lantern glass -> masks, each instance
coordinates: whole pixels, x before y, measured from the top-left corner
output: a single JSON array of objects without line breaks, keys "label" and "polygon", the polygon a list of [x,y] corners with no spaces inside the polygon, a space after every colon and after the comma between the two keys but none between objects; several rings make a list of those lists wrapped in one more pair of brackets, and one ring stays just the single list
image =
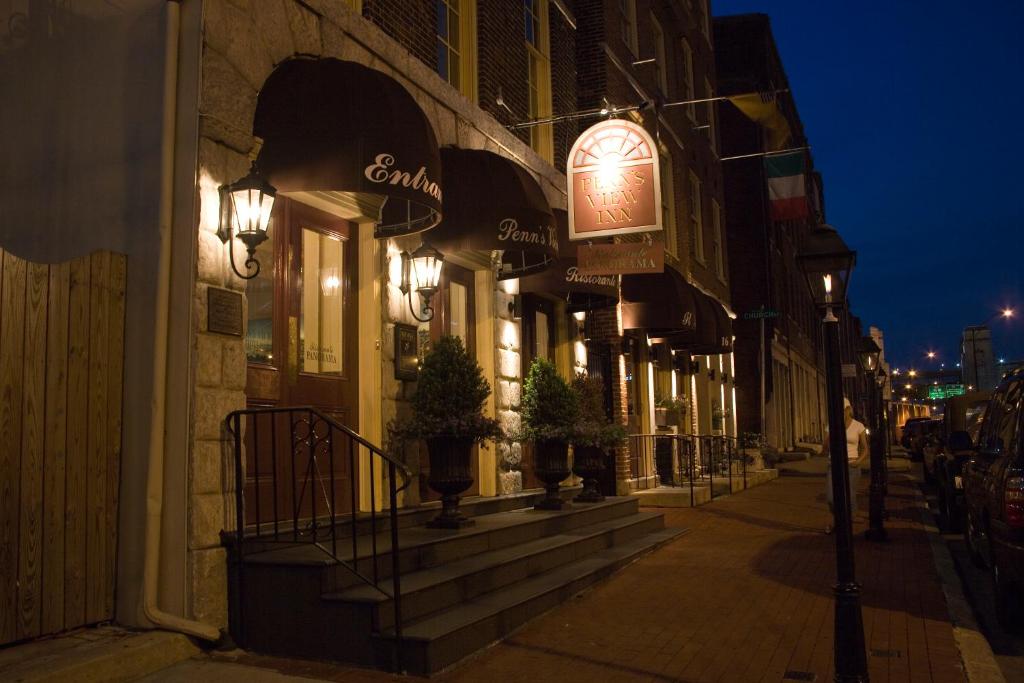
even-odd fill
[{"label": "lantern glass", "polygon": [[433,293],[438,288],[444,259],[443,255],[427,243],[423,243],[409,256],[410,268],[410,286],[418,292],[423,293]]},{"label": "lantern glass", "polygon": [[876,373],[878,369],[881,350],[875,341],[870,337],[863,337],[861,347],[859,354],[860,360],[863,368],[868,374],[872,374]]},{"label": "lantern glass", "polygon": [[833,227],[824,224],[818,226],[812,230],[805,241],[803,248],[797,257],[798,263],[805,276],[814,304],[820,308],[841,307],[845,304],[850,275],[856,260],[856,254],[849,249]]},{"label": "lantern glass", "polygon": [[233,210],[234,228],[237,235],[266,233],[268,228],[275,197],[257,187],[244,187],[231,190],[230,195]]}]

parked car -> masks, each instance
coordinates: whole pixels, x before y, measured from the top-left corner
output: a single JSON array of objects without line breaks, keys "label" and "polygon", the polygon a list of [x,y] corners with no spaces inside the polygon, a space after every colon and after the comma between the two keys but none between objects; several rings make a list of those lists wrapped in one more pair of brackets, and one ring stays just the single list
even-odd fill
[{"label": "parked car", "polygon": [[[1024,528],[1024,430],[1021,425],[1024,388],[1024,370],[1014,370],[1004,376],[988,404],[979,430],[976,449],[963,468],[965,522],[964,535],[972,559],[981,566],[989,567],[994,588],[996,613],[1001,624],[1008,629],[1018,629],[1024,621]],[[960,439],[969,438],[966,432],[958,432]]]},{"label": "parked car", "polygon": [[936,460],[942,452],[945,439],[943,431],[944,420],[940,418],[926,421],[921,423],[921,436],[919,442],[920,453],[925,479],[930,483],[934,481],[934,469]]},{"label": "parked car", "polygon": [[900,445],[909,452],[911,449],[911,439],[914,433],[913,425],[917,423],[929,420],[929,417],[917,417],[913,418],[909,418],[903,425],[901,429],[901,434]]},{"label": "parked car", "polygon": [[924,464],[936,488],[938,503],[940,528],[947,531],[956,531],[960,529],[963,512],[963,465],[973,454],[985,410],[992,394],[989,390],[952,397],[946,401],[940,436],[941,445],[930,458],[926,448]]},{"label": "parked car", "polygon": [[905,423],[903,431],[903,440],[904,446],[910,456],[911,460],[921,460],[923,457],[923,451],[929,432],[928,424],[932,422],[932,418],[913,418]]}]

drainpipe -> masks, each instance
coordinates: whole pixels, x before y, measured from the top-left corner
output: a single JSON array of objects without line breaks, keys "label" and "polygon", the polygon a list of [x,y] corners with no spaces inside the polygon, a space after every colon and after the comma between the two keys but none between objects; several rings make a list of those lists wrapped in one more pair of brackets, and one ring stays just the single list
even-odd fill
[{"label": "drainpipe", "polygon": [[165,46],[164,105],[161,139],[161,184],[159,210],[159,226],[160,239],[154,326],[153,384],[146,491],[146,518],[143,575],[143,615],[157,627],[187,634],[210,641],[220,640],[220,633],[217,627],[164,612],[157,605],[160,559],[160,536],[163,501],[165,439],[167,355],[169,314],[175,131],[177,95],[178,43],[180,31],[180,0],[168,0]]}]

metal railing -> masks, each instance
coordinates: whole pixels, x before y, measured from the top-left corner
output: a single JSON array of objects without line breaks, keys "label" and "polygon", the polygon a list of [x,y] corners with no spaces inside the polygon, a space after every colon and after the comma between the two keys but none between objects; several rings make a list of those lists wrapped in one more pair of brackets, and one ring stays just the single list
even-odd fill
[{"label": "metal railing", "polygon": [[[746,466],[747,458],[738,451],[735,437],[720,435],[654,434],[635,434],[629,436],[630,473],[636,489],[648,489],[660,486],[689,488],[691,507],[695,501],[695,486],[707,485],[711,499],[715,498],[715,479],[726,479],[731,493],[733,474],[741,474],[746,489],[747,477]],[[739,465],[740,473],[733,472]]]},{"label": "metal railing", "polygon": [[[413,479],[408,467],[333,418],[312,407],[279,407],[237,410],[225,417],[225,425],[233,445],[236,488],[236,531],[233,537],[237,578],[239,643],[244,646],[244,559],[248,544],[257,553],[277,543],[312,544],[359,580],[378,590],[393,601],[395,632],[395,671],[400,671],[399,653],[402,635],[397,496]],[[385,551],[378,547],[378,531],[384,531],[385,519],[390,531],[390,577],[382,576],[386,570],[381,564]]]}]

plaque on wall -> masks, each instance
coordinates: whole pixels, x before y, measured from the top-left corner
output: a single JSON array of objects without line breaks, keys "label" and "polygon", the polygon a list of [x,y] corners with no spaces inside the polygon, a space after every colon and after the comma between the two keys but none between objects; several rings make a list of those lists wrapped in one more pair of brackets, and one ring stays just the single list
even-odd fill
[{"label": "plaque on wall", "polygon": [[208,287],[208,331],[212,332],[240,337],[243,333],[243,309],[241,293],[217,287]]},{"label": "plaque on wall", "polygon": [[396,379],[413,381],[417,380],[419,363],[417,327],[412,325],[396,323],[394,330],[395,347],[394,354],[394,375]]}]

